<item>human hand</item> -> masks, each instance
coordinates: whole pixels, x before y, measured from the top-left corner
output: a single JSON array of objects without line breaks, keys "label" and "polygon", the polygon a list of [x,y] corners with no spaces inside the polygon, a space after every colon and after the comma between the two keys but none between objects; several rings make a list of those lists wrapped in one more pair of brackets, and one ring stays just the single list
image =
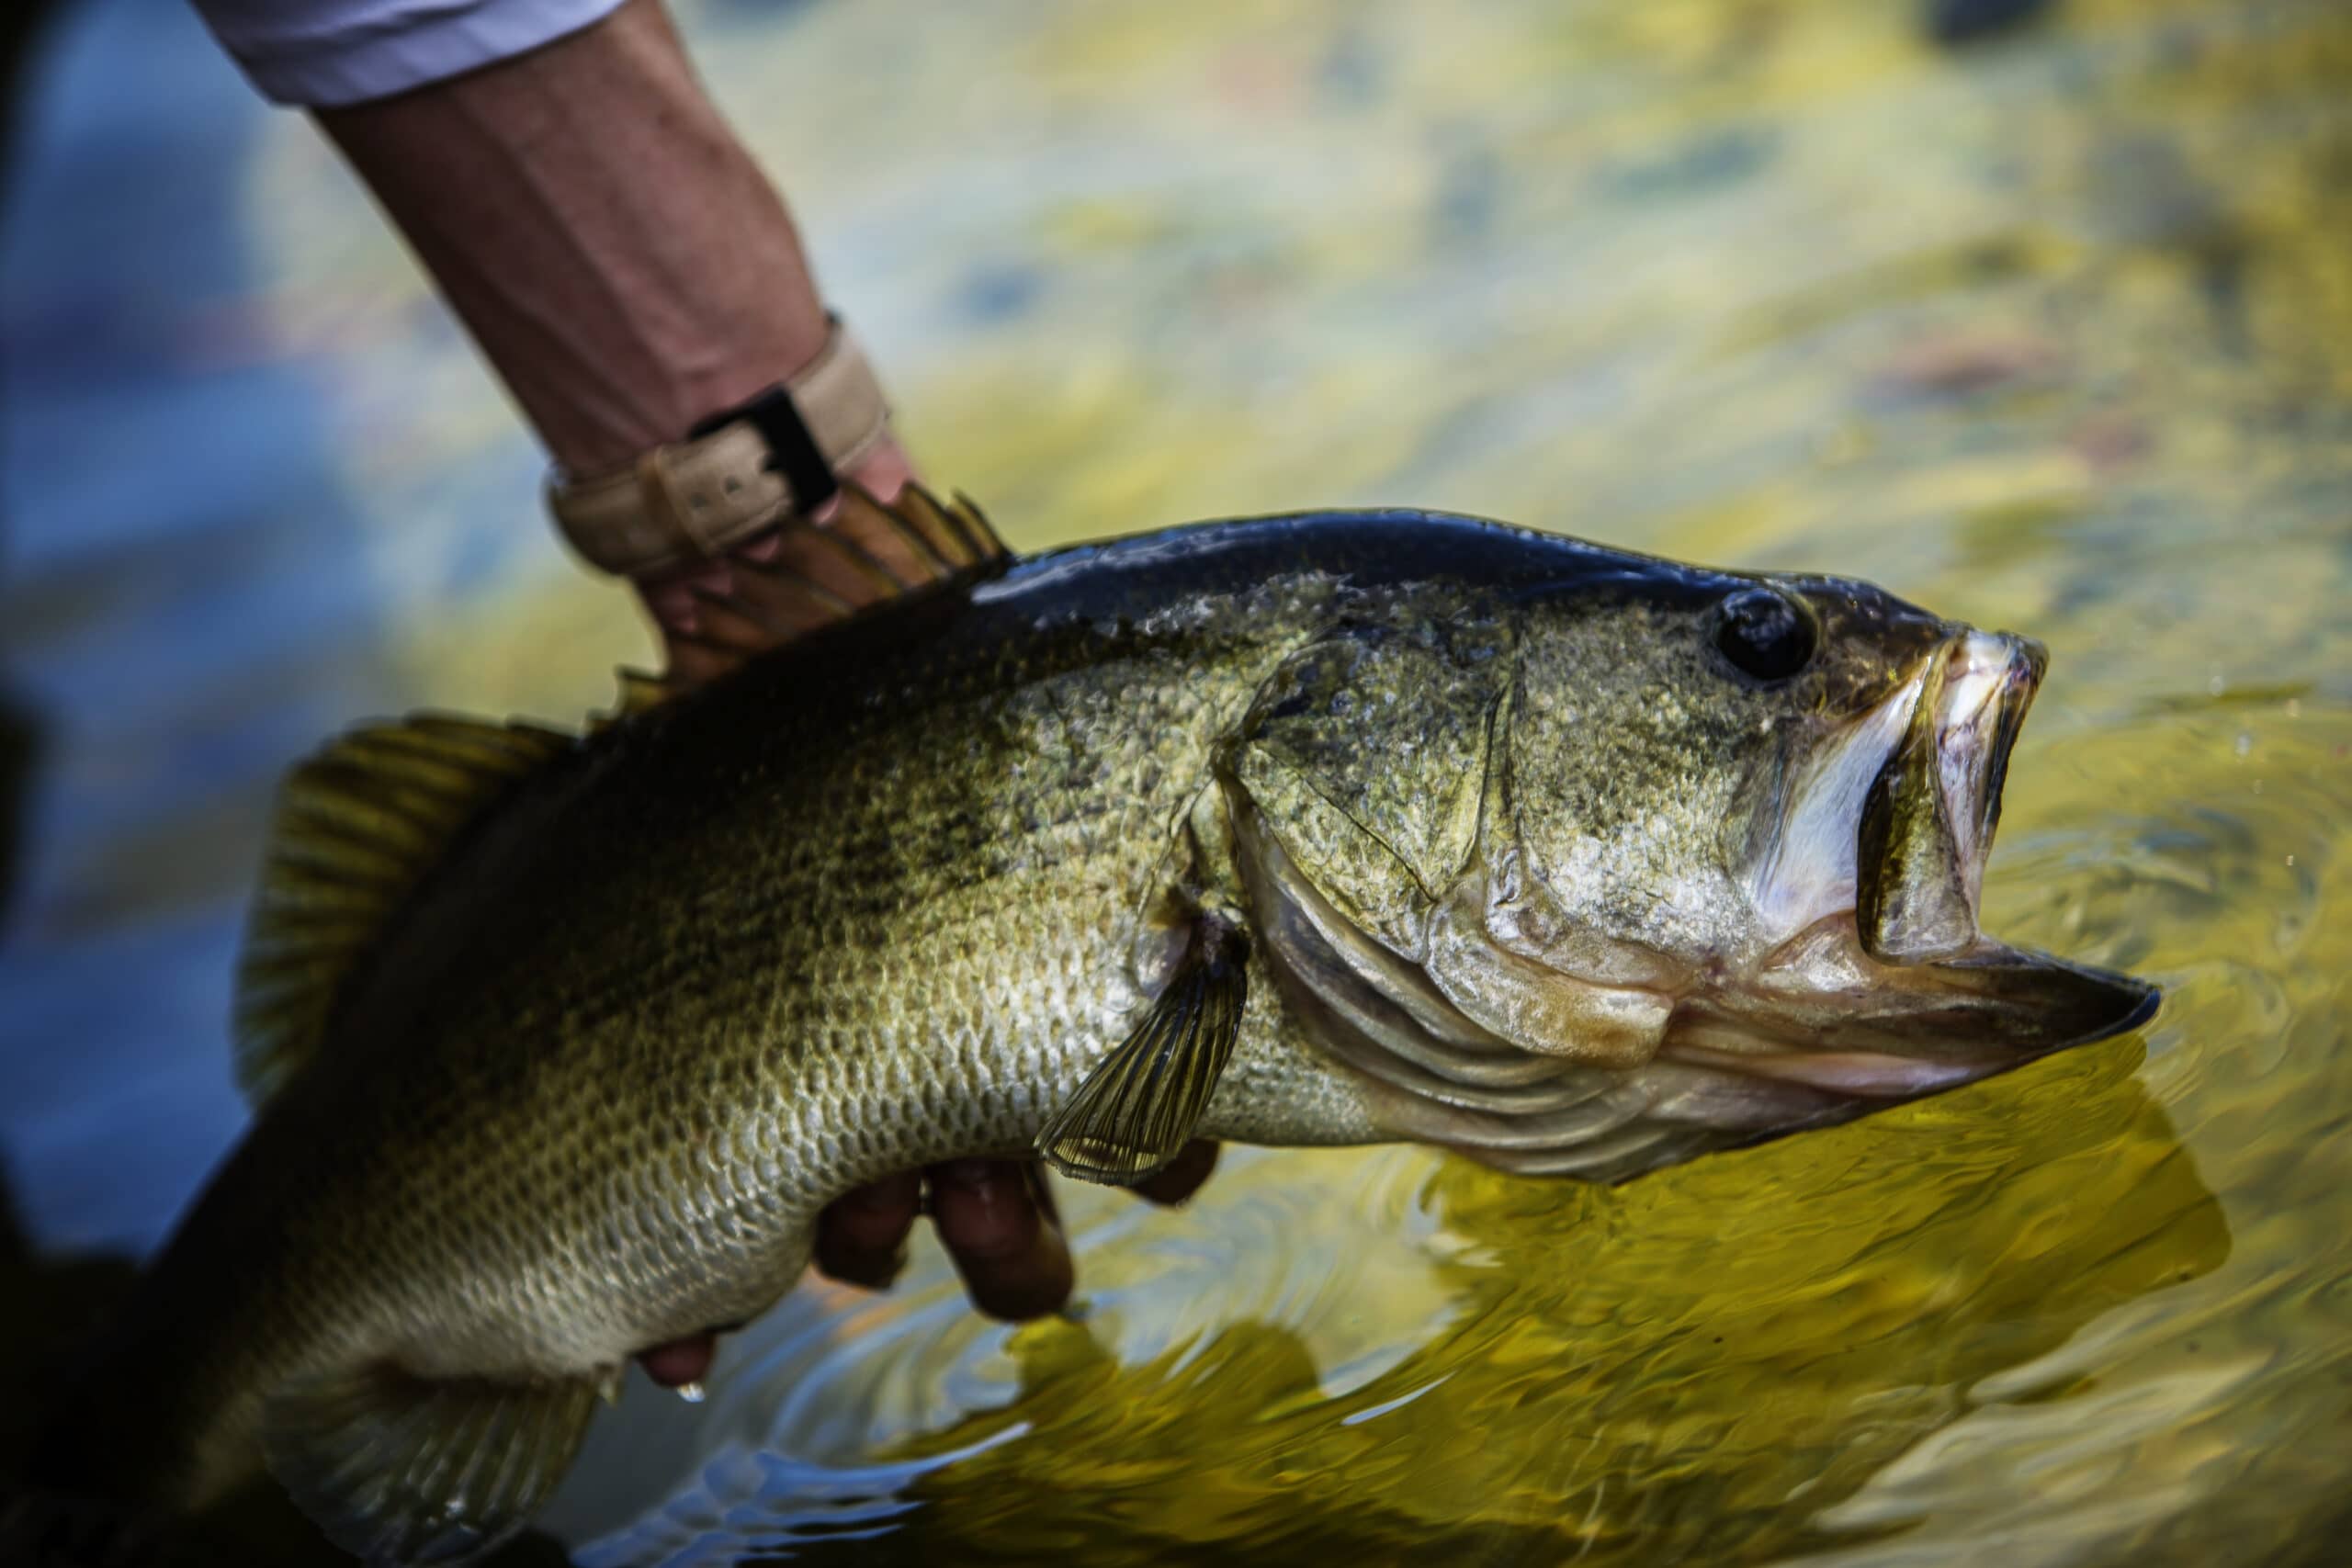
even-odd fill
[{"label": "human hand", "polygon": [[[903,1173],[854,1190],[828,1206],[820,1216],[815,1256],[817,1269],[833,1279],[874,1289],[888,1288],[905,1264],[905,1244],[919,1213],[928,1212],[977,1309],[993,1317],[1015,1322],[1057,1312],[1068,1302],[1075,1276],[1047,1177],[1035,1161],[967,1159]],[[1218,1145],[1201,1139],[1134,1191],[1149,1201],[1171,1206],[1189,1199],[1213,1171]]]},{"label": "human hand", "polygon": [[[906,1172],[856,1188],[822,1210],[813,1258],[819,1272],[843,1282],[880,1291],[893,1283],[906,1262],[906,1243],[919,1213],[928,1211],[976,1308],[1003,1321],[1023,1321],[1057,1312],[1066,1304],[1074,1287],[1074,1269],[1047,1178],[1037,1162],[967,1158]],[[697,1390],[716,1355],[717,1328],[642,1350],[638,1358],[650,1380],[665,1387]],[[1218,1145],[1195,1139],[1167,1167],[1132,1190],[1148,1201],[1170,1206],[1187,1201],[1214,1170]]]}]

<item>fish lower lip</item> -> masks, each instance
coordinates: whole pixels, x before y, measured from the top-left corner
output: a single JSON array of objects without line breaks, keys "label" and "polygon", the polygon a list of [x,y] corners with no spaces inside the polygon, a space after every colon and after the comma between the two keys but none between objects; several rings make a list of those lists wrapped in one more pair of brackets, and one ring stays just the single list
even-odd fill
[{"label": "fish lower lip", "polygon": [[1668,1047],[1668,1058],[1700,1066],[1719,1067],[1860,1099],[1908,1100],[1966,1084],[1998,1071],[2002,1064],[1990,1060],[1945,1060],[1871,1051],[1782,1049],[1762,1053],[1736,1052],[1704,1044],[1679,1043]]},{"label": "fish lower lip", "polygon": [[2161,1003],[2157,988],[2137,978],[1982,939],[1956,958],[1883,966],[1858,951],[1858,931],[1832,919],[1799,938],[1748,986],[1713,994],[1679,1012],[1660,1059],[1873,1105],[1932,1094],[2004,1072],[2051,1053],[2127,1032],[2147,1022]]}]

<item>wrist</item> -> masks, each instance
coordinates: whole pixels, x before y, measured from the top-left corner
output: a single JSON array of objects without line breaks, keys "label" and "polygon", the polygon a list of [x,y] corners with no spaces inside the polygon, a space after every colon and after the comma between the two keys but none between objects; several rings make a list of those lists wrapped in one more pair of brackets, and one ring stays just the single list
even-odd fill
[{"label": "wrist", "polygon": [[566,400],[540,430],[551,461],[562,472],[583,475],[609,471],[629,464],[653,447],[687,439],[719,412],[737,408],[802,372],[823,354],[828,341],[829,319],[803,278],[801,288],[786,287],[766,300],[744,301],[733,311],[697,310],[698,321],[668,320],[642,324],[650,347],[640,382],[609,406],[596,400]]},{"label": "wrist", "polygon": [[[817,517],[888,434],[888,408],[880,384],[850,333],[832,321],[823,351],[798,373],[695,421],[684,441],[655,443],[623,464],[592,474],[552,472],[547,499],[560,528],[576,551],[591,564],[613,574],[643,580],[664,578],[698,562],[721,558],[791,516]],[[877,472],[888,479],[888,460]]]}]

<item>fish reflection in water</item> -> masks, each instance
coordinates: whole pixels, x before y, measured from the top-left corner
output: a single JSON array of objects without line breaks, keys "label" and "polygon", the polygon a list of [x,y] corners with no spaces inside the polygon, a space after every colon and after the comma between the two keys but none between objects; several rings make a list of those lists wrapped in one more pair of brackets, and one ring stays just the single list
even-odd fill
[{"label": "fish reflection in water", "polygon": [[[1384,1156],[1391,1178],[1355,1201],[1312,1187],[1324,1156],[1267,1155],[1294,1236],[1352,1224],[1413,1233],[1416,1247],[1353,1252],[1331,1279],[1296,1279],[1330,1257],[1252,1250],[1251,1204],[1204,1193],[1199,1212],[1142,1220],[1148,1269],[1090,1299],[1080,1320],[1007,1331],[949,1324],[951,1283],[917,1281],[902,1328],[805,1308],[751,1329],[711,1407],[665,1427],[650,1388],[630,1396],[653,1419],[612,1421],[597,1431],[549,1521],[596,1537],[575,1551],[592,1568],[764,1559],[866,1564],[1046,1561],[1081,1548],[1091,1562],[1743,1562],[1831,1549],[1871,1562],[1868,1541],[1908,1523],[1883,1506],[1826,1529],[1873,1490],[1871,1475],[1933,1431],[1964,1431],[1985,1380],[2029,1367],[2113,1307],[2214,1270],[2231,1250],[2226,1221],[2164,1113],[2137,1082],[2141,1047],[2125,1041],[2037,1063],[1997,1110],[1971,1090],[1886,1114],[1896,1138],[1832,1132],[1603,1190],[1509,1179],[1414,1153]],[[1000,1404],[872,1448],[842,1419],[912,1386],[983,1391],[1001,1360],[1012,1368]],[[1374,1378],[1340,1392],[1312,1346],[1347,1341],[1353,1315],[1393,1325],[1396,1296],[1444,1318]],[[2045,1441],[2097,1441],[2098,1412],[2026,1384],[2004,1415],[2047,1428]],[[1147,1293],[1181,1298],[1196,1329],[1137,1357],[1122,1341],[1152,1337]],[[686,1480],[666,1497],[641,1489],[664,1475]],[[1500,1421],[1522,1440],[1481,1440]]]}]

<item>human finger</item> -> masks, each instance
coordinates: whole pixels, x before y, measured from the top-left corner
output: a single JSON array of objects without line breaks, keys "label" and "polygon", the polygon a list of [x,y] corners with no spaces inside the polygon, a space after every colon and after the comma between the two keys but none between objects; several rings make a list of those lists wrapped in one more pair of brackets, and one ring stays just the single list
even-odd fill
[{"label": "human finger", "polygon": [[1061,1231],[1040,1201],[1024,1161],[967,1159],[931,1168],[932,1211],[935,1225],[976,1306],[989,1316],[1018,1322],[1054,1312],[1067,1303],[1074,1284],[1074,1268]]}]

